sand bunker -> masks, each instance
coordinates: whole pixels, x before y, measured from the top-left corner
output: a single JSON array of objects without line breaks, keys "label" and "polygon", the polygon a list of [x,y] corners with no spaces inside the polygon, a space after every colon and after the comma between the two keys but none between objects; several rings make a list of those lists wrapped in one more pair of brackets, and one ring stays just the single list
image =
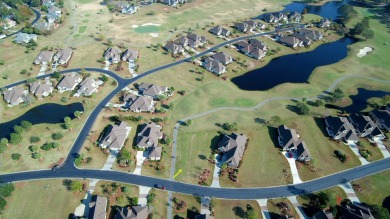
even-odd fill
[{"label": "sand bunker", "polygon": [[141,26],[159,26],[162,24],[148,23],[144,23],[146,24],[142,24]]},{"label": "sand bunker", "polygon": [[157,33],[150,33],[149,35],[153,37],[158,37],[159,34]]},{"label": "sand bunker", "polygon": [[132,25],[132,28],[136,28],[140,26],[137,25]]},{"label": "sand bunker", "polygon": [[373,51],[374,50],[370,47],[366,47],[364,48],[359,50],[359,53],[356,55],[361,58],[367,55],[368,53]]}]

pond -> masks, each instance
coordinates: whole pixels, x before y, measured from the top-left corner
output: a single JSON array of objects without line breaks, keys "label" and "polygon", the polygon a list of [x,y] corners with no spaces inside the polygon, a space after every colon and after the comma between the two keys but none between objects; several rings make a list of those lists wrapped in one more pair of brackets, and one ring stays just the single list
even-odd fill
[{"label": "pond", "polygon": [[347,112],[359,112],[367,108],[368,107],[368,103],[367,100],[374,97],[380,98],[386,95],[390,95],[390,92],[383,91],[377,90],[369,90],[362,88],[358,88],[358,94],[350,96],[351,100],[352,100],[352,104],[343,108]]},{"label": "pond", "polygon": [[[48,104],[43,104],[38,106],[31,109],[21,116],[13,120],[0,124],[0,138],[7,137],[13,132],[13,126],[18,125],[24,120],[31,122],[33,125],[38,124],[46,123],[50,124],[61,123],[63,122],[64,117],[68,116],[73,119],[74,117],[73,113],[76,111],[84,111],[83,104],[81,103],[74,103],[67,105],[63,105],[51,103],[46,103]],[[14,106],[17,107],[19,106]]]},{"label": "pond", "polygon": [[326,3],[323,5],[307,5],[301,2],[294,2],[285,6],[285,9],[281,12],[293,12],[295,11],[300,13],[303,12],[304,8],[306,8],[308,14],[315,14],[320,16],[326,18],[333,20],[336,20],[338,15],[337,10],[339,7],[343,5],[348,3],[348,0],[343,0],[345,1],[333,1]]},{"label": "pond", "polygon": [[353,43],[354,39],[346,37],[334,42],[321,45],[315,49],[308,52],[288,55],[276,58],[272,60],[264,67],[250,71],[243,75],[231,79],[231,81],[241,89],[246,90],[253,90],[262,91],[270,89],[282,83],[307,83],[308,79],[315,68],[320,66],[329,65],[337,62],[346,57],[348,52],[347,46]]}]

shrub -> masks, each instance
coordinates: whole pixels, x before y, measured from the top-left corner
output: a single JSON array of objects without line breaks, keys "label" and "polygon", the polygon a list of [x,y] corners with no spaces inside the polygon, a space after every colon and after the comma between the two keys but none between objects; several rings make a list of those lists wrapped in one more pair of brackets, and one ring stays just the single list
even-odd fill
[{"label": "shrub", "polygon": [[59,132],[55,133],[53,133],[52,136],[53,141],[54,140],[58,140],[62,138],[63,138],[63,134]]},{"label": "shrub", "polygon": [[68,98],[66,97],[62,97],[61,99],[61,103],[62,102],[66,103],[68,100]]},{"label": "shrub", "polygon": [[30,137],[30,142],[32,143],[36,143],[40,141],[40,138],[37,136],[34,136]]},{"label": "shrub", "polygon": [[11,156],[12,160],[19,160],[21,158],[21,154],[17,153],[13,153]]}]

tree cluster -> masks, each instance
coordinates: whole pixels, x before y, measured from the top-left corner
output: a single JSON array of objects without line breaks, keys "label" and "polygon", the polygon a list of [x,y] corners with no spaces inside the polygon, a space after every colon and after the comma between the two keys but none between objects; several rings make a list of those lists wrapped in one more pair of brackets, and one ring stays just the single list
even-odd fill
[{"label": "tree cluster", "polygon": [[235,122],[231,123],[227,122],[223,124],[222,123],[222,128],[228,131],[237,131],[238,129],[238,124]]},{"label": "tree cluster", "polygon": [[369,20],[368,18],[364,18],[363,20],[357,23],[353,29],[351,29],[350,34],[351,34],[356,37],[360,36],[365,39],[365,40],[370,39],[374,37],[374,33],[370,28],[369,24]]},{"label": "tree cluster", "polygon": [[337,11],[340,15],[340,19],[342,20],[344,24],[351,20],[351,19],[357,15],[357,12],[352,5],[347,4],[343,4],[345,5],[340,6]]},{"label": "tree cluster", "polygon": [[3,198],[11,196],[15,188],[14,184],[10,183],[0,182],[0,211],[1,211],[6,207],[7,203],[7,201]]}]

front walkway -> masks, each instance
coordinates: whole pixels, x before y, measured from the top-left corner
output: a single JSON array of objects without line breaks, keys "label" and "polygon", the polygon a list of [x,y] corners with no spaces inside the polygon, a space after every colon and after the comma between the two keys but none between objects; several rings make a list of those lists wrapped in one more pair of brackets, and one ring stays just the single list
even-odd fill
[{"label": "front walkway", "polygon": [[102,170],[112,170],[112,167],[115,162],[117,156],[119,152],[117,151],[110,151],[110,154],[107,159],[106,162],[103,167]]},{"label": "front walkway", "polygon": [[151,189],[151,187],[139,186],[139,192],[138,201],[138,205],[145,206],[147,205],[147,198],[148,194]]},{"label": "front walkway", "polygon": [[297,213],[299,217],[299,218],[303,219],[307,219],[311,218],[307,216],[305,212],[304,212],[302,207],[298,202],[296,196],[291,196],[286,198],[291,202]]},{"label": "front walkway", "polygon": [[348,143],[349,146],[353,152],[358,158],[361,161],[362,165],[365,165],[369,163],[366,159],[361,156],[358,149],[356,144],[354,143]]},{"label": "front walkway", "polygon": [[218,157],[219,156],[215,157],[216,162],[213,174],[213,178],[212,182],[211,187],[220,188],[219,178],[220,170],[221,170],[220,167],[221,163],[219,163],[219,161]]},{"label": "front walkway", "polygon": [[356,204],[360,203],[360,201],[355,192],[352,186],[349,182],[346,183],[338,185],[343,189],[346,194],[348,198],[349,199],[350,199],[352,203]]},{"label": "front walkway", "polygon": [[143,155],[147,152],[145,151],[137,151],[136,158],[136,168],[133,173],[133,174],[137,175],[141,175],[142,167],[143,162],[146,160],[146,156]]},{"label": "front walkway", "polygon": [[42,65],[38,74],[38,76],[46,75],[45,74],[45,72],[48,67],[48,65]]},{"label": "front walkway", "polygon": [[[292,178],[293,178],[293,184],[296,184],[304,182],[300,179],[298,171],[296,165],[296,157],[295,153],[291,152],[283,152],[284,157],[286,158],[289,164]],[[289,153],[290,154],[292,155],[290,159]]]},{"label": "front walkway", "polygon": [[388,158],[390,157],[390,153],[387,149],[385,145],[384,145],[382,141],[376,138],[374,138],[374,142],[378,144],[377,145],[382,154],[383,154],[384,158]]},{"label": "front walkway", "polygon": [[131,75],[132,73],[132,77],[134,78],[138,76],[138,74],[134,73],[135,65],[134,61],[129,61],[128,64],[129,62],[128,68]]},{"label": "front walkway", "polygon": [[90,179],[88,187],[87,192],[81,204],[77,207],[76,208],[74,214],[77,217],[81,217],[86,216],[84,217],[88,218],[90,207],[89,209],[89,204],[91,201],[93,192],[97,183],[100,180],[94,179]]},{"label": "front walkway", "polygon": [[210,215],[211,211],[210,213],[210,205],[211,197],[210,197],[205,196],[201,197],[201,208],[200,213],[203,214]]},{"label": "front walkway", "polygon": [[267,219],[271,219],[271,216],[269,212],[267,207],[267,203],[268,199],[258,199],[256,200],[259,205],[261,209],[262,218]]}]

